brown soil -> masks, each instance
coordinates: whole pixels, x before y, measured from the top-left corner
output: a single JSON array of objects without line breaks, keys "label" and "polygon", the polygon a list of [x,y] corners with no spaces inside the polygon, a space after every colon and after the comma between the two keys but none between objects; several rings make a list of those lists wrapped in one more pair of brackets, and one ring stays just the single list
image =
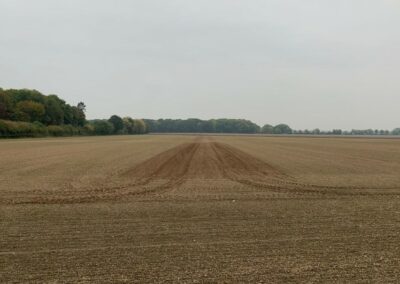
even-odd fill
[{"label": "brown soil", "polygon": [[192,179],[196,178],[209,179],[230,179],[234,176],[250,178],[259,177],[266,178],[271,177],[284,176],[281,172],[270,165],[238,149],[223,143],[213,142],[196,142],[192,143],[186,143],[173,148],[157,155],[127,171],[123,175],[134,177],[142,180],[163,179]]},{"label": "brown soil", "polygon": [[[370,187],[318,185],[299,181],[273,166],[228,144],[217,142],[206,141],[185,143],[154,156],[123,173],[122,177],[136,180],[128,186],[132,187],[151,186],[147,190],[130,193],[135,194],[158,193],[170,189],[175,189],[190,180],[210,181],[215,180],[224,180],[280,193],[322,195],[400,195],[397,191],[398,186],[390,187],[380,187],[380,192],[375,191]],[[126,192],[121,191],[115,195],[130,195]],[[395,192],[390,191],[393,188]],[[385,192],[381,190],[390,190]]]},{"label": "brown soil", "polygon": [[393,139],[320,139],[231,136],[196,137],[188,136],[134,136],[5,140],[0,142],[0,283],[288,283],[397,283],[400,269],[400,142]]},{"label": "brown soil", "polygon": [[[195,141],[180,144],[153,156],[133,166],[127,166],[123,170],[109,176],[108,180],[104,180],[101,184],[94,182],[90,184],[84,183],[74,186],[72,182],[61,194],[52,190],[28,190],[32,195],[27,195],[19,199],[0,199],[0,203],[11,204],[56,204],[96,202],[102,200],[124,200],[130,196],[138,197],[151,195],[163,198],[183,196],[190,197],[191,193],[188,189],[193,188],[193,184],[207,184],[206,188],[212,185],[217,188],[226,187],[227,184],[237,184],[260,191],[264,194],[271,193],[280,197],[309,195],[319,198],[326,196],[365,196],[369,195],[380,196],[400,196],[397,185],[393,186],[381,186],[377,188],[369,186],[361,186],[347,185],[343,186],[321,185],[303,182],[270,164],[226,143],[216,142],[209,138],[196,138]],[[195,195],[209,198],[210,192],[200,187]]]}]

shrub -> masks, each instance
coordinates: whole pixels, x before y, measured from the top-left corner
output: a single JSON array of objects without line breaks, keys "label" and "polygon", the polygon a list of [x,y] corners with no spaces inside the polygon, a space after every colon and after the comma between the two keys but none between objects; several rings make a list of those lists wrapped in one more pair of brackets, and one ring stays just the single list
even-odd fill
[{"label": "shrub", "polygon": [[114,128],[113,124],[106,120],[93,120],[95,121],[91,121],[91,123],[93,126],[95,135],[110,135],[114,133]]},{"label": "shrub", "polygon": [[47,134],[47,129],[39,123],[35,123],[19,122],[4,120],[0,120],[0,136],[3,137],[33,137],[46,136]]},{"label": "shrub", "polygon": [[65,135],[63,127],[55,125],[51,125],[47,127],[49,135],[57,137],[64,136],[65,136],[64,133]]},{"label": "shrub", "polygon": [[94,132],[84,127],[74,127],[71,125],[54,125],[46,126],[39,122],[30,123],[26,122],[20,122],[5,120],[0,120],[0,137],[38,137],[51,136],[58,137],[65,136],[86,135],[90,135]]}]

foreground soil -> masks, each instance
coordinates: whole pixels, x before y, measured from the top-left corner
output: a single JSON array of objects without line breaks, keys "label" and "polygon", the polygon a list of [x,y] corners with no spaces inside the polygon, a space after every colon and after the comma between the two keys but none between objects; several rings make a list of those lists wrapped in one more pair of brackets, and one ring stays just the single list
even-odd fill
[{"label": "foreground soil", "polygon": [[287,138],[232,136],[149,136],[135,137],[105,137],[0,141],[0,282],[196,282],[397,282],[400,268],[400,140],[391,139],[311,138]]}]

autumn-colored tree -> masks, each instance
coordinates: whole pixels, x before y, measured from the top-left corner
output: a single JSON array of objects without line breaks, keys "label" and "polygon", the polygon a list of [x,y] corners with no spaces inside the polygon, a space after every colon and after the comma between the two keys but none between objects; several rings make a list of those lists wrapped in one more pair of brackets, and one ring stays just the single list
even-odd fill
[{"label": "autumn-colored tree", "polygon": [[22,101],[17,103],[15,112],[18,119],[18,120],[30,122],[38,121],[41,122],[43,121],[45,112],[45,108],[43,104],[32,101]]},{"label": "autumn-colored tree", "polygon": [[141,119],[136,119],[135,118],[134,123],[135,134],[142,134],[146,133],[146,126],[145,122]]},{"label": "autumn-colored tree", "polygon": [[124,129],[123,127],[123,132],[126,134],[135,134],[135,124],[133,119],[129,117],[124,117],[123,119]]}]

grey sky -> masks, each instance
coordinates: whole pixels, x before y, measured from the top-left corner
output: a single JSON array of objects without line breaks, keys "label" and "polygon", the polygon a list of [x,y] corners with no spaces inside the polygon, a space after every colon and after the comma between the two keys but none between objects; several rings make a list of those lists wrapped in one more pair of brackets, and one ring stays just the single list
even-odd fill
[{"label": "grey sky", "polygon": [[0,86],[4,88],[34,88],[46,94],[54,93],[74,104],[81,100],[88,104],[88,118],[106,118],[113,114],[150,118],[217,118],[221,117],[250,119],[259,124],[285,122],[296,128],[390,128],[400,127],[400,1],[394,0],[183,0],[0,0]]}]

